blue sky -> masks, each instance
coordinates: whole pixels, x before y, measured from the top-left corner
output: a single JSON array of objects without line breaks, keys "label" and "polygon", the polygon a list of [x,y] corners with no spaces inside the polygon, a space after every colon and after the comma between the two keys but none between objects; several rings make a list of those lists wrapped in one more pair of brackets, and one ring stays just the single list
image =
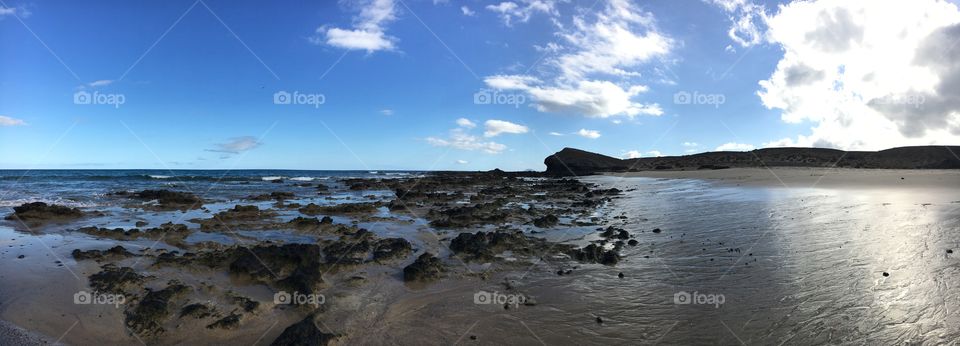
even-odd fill
[{"label": "blue sky", "polygon": [[[947,98],[950,79],[960,75],[950,62],[954,49],[929,52],[936,40],[951,39],[960,18],[955,3],[919,0],[908,11],[883,2],[858,4],[825,0],[800,3],[735,0],[630,1],[622,0],[419,1],[415,0],[237,2],[233,1],[5,1],[0,7],[0,145],[0,168],[173,168],[408,169],[543,169],[542,158],[567,146],[623,157],[688,154],[718,149],[741,150],[772,146],[826,146],[847,149],[880,149],[896,145],[960,143],[959,103]],[[907,55],[884,54],[885,30],[909,32],[893,42]],[[283,92],[301,96],[288,104],[274,99]],[[900,80],[884,71],[909,71],[913,77]]]}]

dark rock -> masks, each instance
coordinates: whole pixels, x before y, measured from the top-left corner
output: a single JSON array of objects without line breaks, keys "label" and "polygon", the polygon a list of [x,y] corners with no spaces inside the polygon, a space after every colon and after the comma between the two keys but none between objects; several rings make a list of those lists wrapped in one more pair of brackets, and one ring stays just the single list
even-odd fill
[{"label": "dark rock", "polygon": [[590,244],[581,249],[574,249],[569,252],[572,257],[580,262],[591,263],[598,263],[606,265],[616,265],[619,261],[619,257],[615,250],[604,250],[603,247],[595,244]]},{"label": "dark rock", "polygon": [[418,257],[416,261],[403,269],[404,281],[411,282],[409,281],[429,282],[440,278],[445,270],[445,266],[440,260],[430,253],[425,253]]},{"label": "dark rock", "polygon": [[348,214],[371,213],[376,211],[379,206],[379,203],[351,203],[326,206],[322,206],[311,203],[299,209],[300,212],[306,215],[331,214]]},{"label": "dark rock", "polygon": [[203,200],[191,193],[166,190],[144,190],[133,194],[132,193],[131,197],[139,200],[150,201],[156,200],[158,203],[157,208],[165,210],[179,210],[196,209],[202,206]]},{"label": "dark rock", "polygon": [[119,245],[106,250],[93,250],[83,251],[76,249],[72,252],[72,256],[77,260],[82,260],[91,259],[99,261],[106,259],[110,259],[125,258],[135,256],[134,254],[128,251],[123,247]]},{"label": "dark rock", "polygon": [[885,277],[888,277],[890,274],[888,272],[884,272],[881,274]]},{"label": "dark rock", "polygon": [[104,266],[102,271],[92,275],[89,277],[90,285],[95,291],[106,293],[123,294],[128,285],[142,282],[145,277],[138,274],[130,267],[117,267],[111,263]]},{"label": "dark rock", "polygon": [[201,319],[212,316],[216,312],[215,309],[207,305],[199,303],[196,303],[185,306],[180,312],[179,317],[191,317],[197,319]]},{"label": "dark rock", "polygon": [[231,314],[220,319],[206,326],[206,328],[211,329],[235,329],[239,326],[241,315],[235,313],[231,313]]},{"label": "dark rock", "polygon": [[[320,248],[313,244],[286,244],[280,246],[276,245],[235,248],[232,252],[235,259],[229,262],[229,270],[232,274],[248,276],[254,280],[294,292],[314,292],[323,282],[321,275]],[[284,278],[277,281],[277,277]]]},{"label": "dark rock", "polygon": [[320,346],[327,345],[338,337],[337,335],[324,333],[317,327],[314,321],[315,316],[308,316],[303,320],[288,327],[270,344],[273,346]]},{"label": "dark rock", "polygon": [[29,225],[38,225],[45,222],[56,221],[65,221],[83,217],[84,213],[77,208],[72,208],[59,205],[51,205],[41,202],[25,203],[13,208],[14,212],[6,217],[7,220],[18,220]]},{"label": "dark rock", "polygon": [[290,192],[272,192],[269,194],[263,194],[255,196],[249,196],[244,199],[250,200],[263,201],[275,200],[278,201],[282,201],[287,199],[291,199],[295,198],[295,194]]},{"label": "dark rock", "polygon": [[125,321],[126,326],[141,337],[155,337],[164,333],[163,323],[169,317],[172,312],[171,301],[184,294],[190,290],[190,288],[181,284],[172,281],[169,286],[159,291],[154,291],[147,288],[148,292],[132,310],[126,312]]},{"label": "dark rock", "polygon": [[412,246],[409,241],[403,238],[389,238],[380,240],[376,243],[373,254],[373,259],[378,262],[398,258],[404,257],[413,252]]},{"label": "dark rock", "polygon": [[558,217],[552,214],[550,214],[533,220],[533,224],[537,227],[542,228],[547,228],[552,227],[557,225],[559,221]]}]

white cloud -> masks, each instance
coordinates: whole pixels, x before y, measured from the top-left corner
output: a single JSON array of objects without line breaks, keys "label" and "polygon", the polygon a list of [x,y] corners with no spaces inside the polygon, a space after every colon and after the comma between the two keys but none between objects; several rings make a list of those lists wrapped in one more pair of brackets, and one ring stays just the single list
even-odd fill
[{"label": "white cloud", "polygon": [[0,127],[18,126],[22,126],[27,125],[27,123],[20,119],[18,119],[7,116],[0,115]]},{"label": "white cloud", "polygon": [[470,120],[465,118],[460,118],[456,120],[456,124],[461,127],[468,128],[472,128],[476,127],[476,124]]},{"label": "white cloud", "polygon": [[526,22],[536,13],[542,13],[557,17],[558,13],[555,7],[557,0],[520,0],[516,2],[506,1],[493,5],[486,6],[487,10],[497,13],[506,26],[511,26],[515,21],[520,22]]},{"label": "white cloud", "polygon": [[630,117],[641,115],[649,115],[658,116],[664,113],[658,104],[643,104],[632,101],[631,98],[647,90],[645,86],[634,86],[627,90],[609,81],[579,81],[576,85],[554,86],[539,85],[539,80],[528,76],[508,75],[488,76],[485,81],[489,87],[507,90],[518,90],[527,93],[536,104],[537,109],[542,112],[573,113],[582,114],[589,117],[606,118],[619,115]]},{"label": "white cloud", "polygon": [[494,137],[498,135],[503,133],[516,134],[522,134],[528,132],[528,128],[525,126],[501,120],[487,120],[485,123],[485,127],[486,131],[484,133],[484,137]]},{"label": "white cloud", "polygon": [[583,137],[587,138],[594,139],[601,137],[601,136],[600,132],[596,130],[580,129],[576,134]]},{"label": "white cloud", "polygon": [[681,144],[685,147],[697,147],[699,144],[695,142],[684,142]]},{"label": "white cloud", "polygon": [[429,144],[434,146],[447,147],[452,147],[457,149],[470,151],[479,150],[491,154],[498,154],[507,149],[507,146],[502,144],[491,141],[484,141],[479,137],[467,133],[461,128],[457,128],[450,131],[450,137],[445,139],[433,137],[429,137],[425,139]]},{"label": "white cloud", "polygon": [[556,132],[549,132],[548,134],[552,136],[564,136],[564,134]]},{"label": "white cloud", "polygon": [[476,16],[476,12],[472,10],[468,7],[464,5],[460,9],[463,15],[468,16]]},{"label": "white cloud", "polygon": [[[664,113],[657,103],[645,104],[634,100],[638,95],[647,91],[647,86],[623,81],[641,76],[636,69],[642,65],[667,55],[673,46],[673,40],[658,31],[652,14],[644,12],[626,0],[608,0],[604,11],[584,13],[574,16],[571,29],[562,28],[554,35],[561,39],[561,43],[548,43],[546,47],[537,47],[538,50],[554,52],[564,50],[565,54],[544,59],[546,65],[554,70],[553,80],[545,81],[529,75],[494,75],[485,78],[485,84],[494,88],[521,91],[529,95],[538,110],[544,112],[573,113],[602,118],[614,116],[660,115]],[[504,2],[496,6],[505,10],[519,6],[511,2]],[[612,82],[608,78],[616,78],[617,83]]]},{"label": "white cloud", "polygon": [[367,0],[362,3],[362,8],[359,15],[355,17],[352,29],[330,28],[323,26],[316,30],[317,36],[312,37],[311,41],[317,44],[323,43],[340,48],[351,50],[365,50],[369,53],[381,50],[394,50],[396,38],[386,35],[385,26],[396,19],[396,8],[393,0]]},{"label": "white cloud", "polygon": [[389,116],[393,115],[394,113],[395,112],[391,109],[383,109],[379,111],[382,115]]},{"label": "white cloud", "polygon": [[664,156],[660,151],[654,150],[648,151],[644,154],[638,150],[625,151],[621,158],[628,159],[634,159],[644,157],[660,157]]},{"label": "white cloud", "polygon": [[[752,0],[703,0],[718,6],[727,13],[731,22],[731,26],[728,32],[728,36],[735,42],[743,47],[749,47],[761,43],[763,38],[763,31],[767,18],[766,10],[763,6],[753,3]],[[724,50],[730,52],[735,52],[734,48],[728,45]]]},{"label": "white cloud", "polygon": [[754,145],[732,142],[728,142],[717,147],[714,151],[750,151],[755,149]]},{"label": "white cloud", "polygon": [[89,86],[94,88],[104,86],[106,86],[111,84],[115,81],[111,80],[99,80],[86,84]]},{"label": "white cloud", "polygon": [[212,149],[207,149],[207,151],[232,154],[236,154],[256,148],[261,144],[254,136],[243,136],[231,138],[226,142],[216,144],[216,148]]},{"label": "white cloud", "polygon": [[458,164],[464,165],[462,164],[468,164],[469,162],[465,160],[458,160],[454,161]]},{"label": "white cloud", "polygon": [[820,0],[782,5],[778,13],[768,18],[767,40],[782,47],[783,55],[771,77],[760,82],[761,88],[758,94],[766,108],[782,110],[781,119],[789,123],[813,123],[811,132],[788,141],[784,139],[764,144],[827,147],[851,150],[875,150],[908,145],[953,144],[960,142],[960,77],[960,47],[954,44],[960,37],[960,11],[955,4],[938,0],[892,1],[857,1]]},{"label": "white cloud", "polygon": [[18,16],[22,18],[27,18],[31,16],[32,12],[25,7],[21,6],[22,7],[6,7],[0,6],[0,19],[5,16],[9,15],[14,16]]}]

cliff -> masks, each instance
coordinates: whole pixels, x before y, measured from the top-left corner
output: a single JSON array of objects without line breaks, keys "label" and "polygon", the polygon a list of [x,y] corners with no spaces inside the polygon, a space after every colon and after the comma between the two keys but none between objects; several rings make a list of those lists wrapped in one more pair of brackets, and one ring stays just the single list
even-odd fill
[{"label": "cliff", "polygon": [[675,170],[720,169],[734,167],[830,167],[889,169],[960,169],[960,146],[918,146],[914,147],[901,147],[878,151],[847,151],[819,148],[769,148],[743,152],[709,152],[691,155],[627,159],[621,159],[568,147],[544,159],[547,174],[564,176],[575,175],[588,175],[603,172],[618,172],[656,170]]}]

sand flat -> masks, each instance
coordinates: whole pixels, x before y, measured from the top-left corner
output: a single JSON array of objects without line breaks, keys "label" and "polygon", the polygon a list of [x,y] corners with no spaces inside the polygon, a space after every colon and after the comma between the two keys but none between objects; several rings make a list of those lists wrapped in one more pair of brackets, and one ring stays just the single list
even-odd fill
[{"label": "sand flat", "polygon": [[857,188],[921,188],[960,189],[960,170],[899,170],[877,169],[827,168],[796,168],[774,167],[772,168],[734,168],[715,170],[669,171],[647,171],[623,173],[606,173],[605,175],[624,177],[636,177],[707,180],[716,183],[740,186],[761,186],[795,188],[829,188],[834,189]]}]

